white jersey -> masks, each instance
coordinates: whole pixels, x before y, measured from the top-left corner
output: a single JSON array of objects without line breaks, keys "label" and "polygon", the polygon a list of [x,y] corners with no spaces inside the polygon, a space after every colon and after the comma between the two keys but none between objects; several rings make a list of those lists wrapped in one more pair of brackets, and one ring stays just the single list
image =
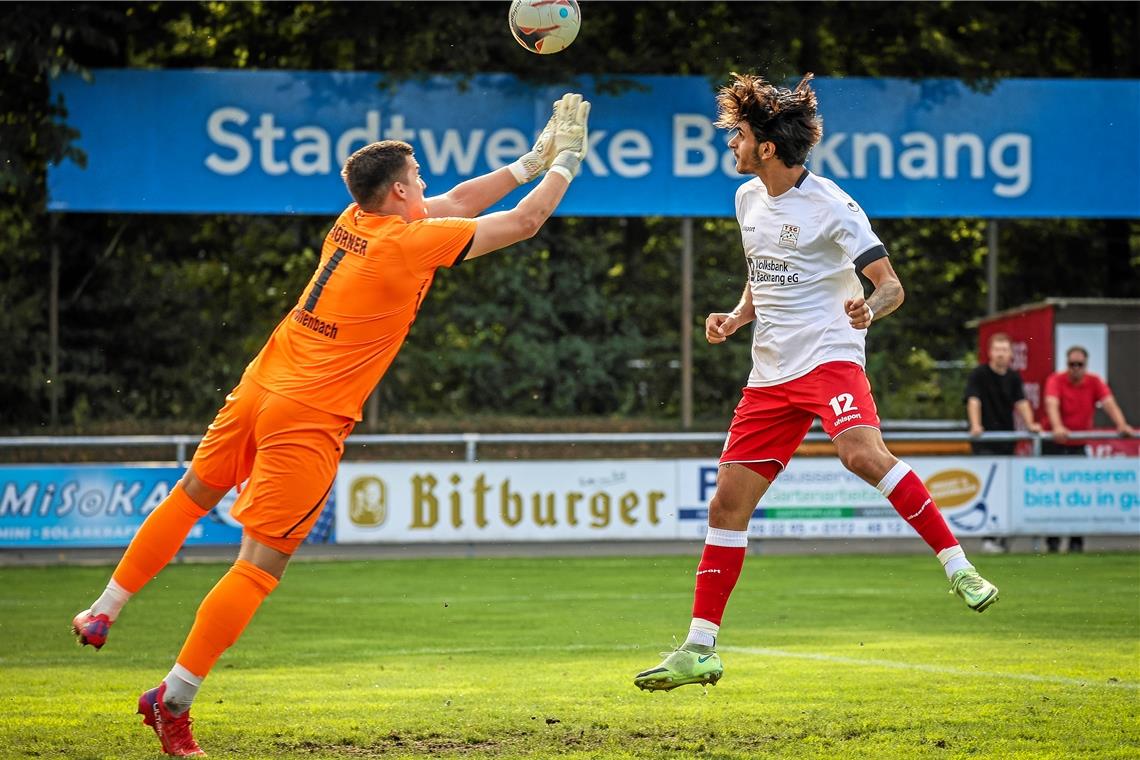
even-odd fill
[{"label": "white jersey", "polygon": [[748,383],[751,388],[781,384],[802,376],[825,362],[850,361],[865,366],[864,330],[851,328],[843,301],[864,295],[855,269],[887,255],[864,212],[835,183],[806,171],[794,187],[776,197],[771,197],[758,177],[742,185],[736,193],[736,211],[748,267],[748,280],[756,315],[753,334],[753,366]]}]

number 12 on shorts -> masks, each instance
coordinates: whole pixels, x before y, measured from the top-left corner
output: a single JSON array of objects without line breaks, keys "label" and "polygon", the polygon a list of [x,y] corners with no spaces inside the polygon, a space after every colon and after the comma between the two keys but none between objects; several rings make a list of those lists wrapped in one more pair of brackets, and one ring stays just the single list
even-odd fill
[{"label": "number 12 on shorts", "polygon": [[841,393],[829,400],[829,404],[837,417],[841,415],[859,408],[853,404],[854,398],[852,394],[845,393]]}]

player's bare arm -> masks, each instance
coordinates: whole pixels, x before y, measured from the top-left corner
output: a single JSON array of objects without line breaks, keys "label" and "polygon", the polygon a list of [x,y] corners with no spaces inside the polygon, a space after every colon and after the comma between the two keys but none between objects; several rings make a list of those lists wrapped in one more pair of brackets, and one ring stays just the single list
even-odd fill
[{"label": "player's bare arm", "polygon": [[494,171],[461,183],[445,194],[425,199],[425,207],[429,217],[454,217],[473,218],[517,188],[518,184],[506,166]]},{"label": "player's bare arm", "polygon": [[857,329],[866,329],[874,321],[886,316],[896,310],[903,302],[905,295],[902,285],[888,258],[881,258],[864,267],[863,274],[873,283],[874,291],[868,299],[859,298],[845,300],[844,307],[850,319],[851,326]]},{"label": "player's bare arm", "polygon": [[465,258],[469,260],[506,247],[534,236],[553,212],[569,187],[569,182],[563,176],[551,173],[513,209],[480,217],[471,247]]},{"label": "player's bare arm", "polygon": [[513,209],[480,217],[467,259],[475,258],[534,236],[556,208],[579,169],[588,147],[588,119],[590,104],[579,95],[567,95],[556,104],[555,127],[551,143],[555,156],[546,177]]},{"label": "player's bare arm", "polygon": [[569,93],[553,104],[552,115],[538,136],[531,150],[510,165],[458,184],[445,194],[426,199],[425,204],[428,215],[434,217],[456,217],[473,218],[492,206],[520,185],[533,181],[549,168],[555,157],[554,142],[562,100],[573,96]]},{"label": "player's bare arm", "polygon": [[740,303],[729,313],[712,313],[707,316],[705,325],[706,333],[706,338],[710,344],[717,344],[723,342],[740,328],[754,320],[755,316],[755,310],[750,287],[746,281]]}]

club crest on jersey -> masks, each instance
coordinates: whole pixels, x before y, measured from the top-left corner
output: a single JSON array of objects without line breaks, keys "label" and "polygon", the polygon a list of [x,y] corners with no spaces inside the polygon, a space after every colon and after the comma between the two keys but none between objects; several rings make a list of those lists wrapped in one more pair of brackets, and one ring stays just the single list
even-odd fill
[{"label": "club crest on jersey", "polygon": [[800,227],[788,224],[784,224],[780,233],[779,246],[784,248],[795,249],[797,246]]}]

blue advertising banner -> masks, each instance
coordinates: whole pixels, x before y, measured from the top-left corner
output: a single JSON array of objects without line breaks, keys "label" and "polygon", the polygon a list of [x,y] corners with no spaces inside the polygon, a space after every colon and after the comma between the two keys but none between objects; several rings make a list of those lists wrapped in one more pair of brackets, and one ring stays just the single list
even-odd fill
[{"label": "blue advertising banner", "polygon": [[[567,216],[732,216],[734,191],[745,178],[735,172],[725,133],[715,128],[714,85],[703,77],[629,76],[633,86],[620,94],[599,94],[592,80],[558,86],[531,87],[506,74],[479,75],[468,81],[438,76],[384,85],[381,75],[349,72],[96,70],[90,82],[68,75],[55,82],[88,160],[84,169],[69,161],[49,169],[49,208],[56,211],[188,213],[335,214],[351,201],[338,175],[345,156],[370,141],[393,138],[413,143],[431,194],[446,192],[456,182],[505,165],[525,151],[549,115],[550,104],[568,89],[582,91],[591,102],[591,149],[582,173],[558,211]],[[810,157],[809,168],[836,181],[874,217],[1140,217],[1140,80],[1007,80],[982,93],[953,80],[825,79],[816,80],[825,135]]]},{"label": "blue advertising banner", "polygon": [[[177,467],[84,465],[44,465],[40,466],[0,466],[0,548],[83,547],[125,547],[149,513],[163,500],[186,470]],[[228,499],[192,527],[186,545],[235,544],[240,542],[241,528],[228,517],[228,506],[233,500]]]}]

